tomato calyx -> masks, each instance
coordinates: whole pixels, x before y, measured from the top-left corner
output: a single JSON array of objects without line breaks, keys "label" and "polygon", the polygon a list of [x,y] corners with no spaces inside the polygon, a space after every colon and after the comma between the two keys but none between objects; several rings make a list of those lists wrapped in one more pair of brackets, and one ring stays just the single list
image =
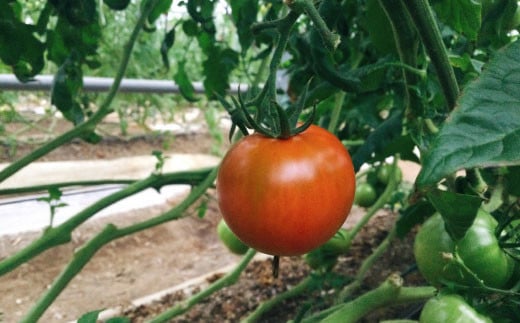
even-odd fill
[{"label": "tomato calyx", "polygon": [[[264,98],[261,92],[258,97],[245,102],[239,89],[237,99],[231,95],[232,105],[223,97],[216,93],[216,96],[231,117],[232,125],[229,136],[231,141],[237,126],[244,136],[250,135],[248,129],[253,129],[253,131],[268,137],[279,139],[286,139],[304,132],[313,123],[315,111],[314,105],[310,117],[302,123],[299,123],[299,117],[305,105],[305,101],[308,88],[308,82],[303,91],[300,99],[293,105],[285,109],[274,99],[268,102]],[[258,106],[257,112],[253,115],[248,108]]]}]

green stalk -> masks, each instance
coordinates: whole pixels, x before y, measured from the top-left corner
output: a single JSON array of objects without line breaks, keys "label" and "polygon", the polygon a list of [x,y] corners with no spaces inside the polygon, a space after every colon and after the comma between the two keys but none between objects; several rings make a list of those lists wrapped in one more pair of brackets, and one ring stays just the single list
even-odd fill
[{"label": "green stalk", "polygon": [[393,274],[378,287],[341,306],[333,313],[332,313],[319,322],[328,323],[333,323],[338,322],[347,323],[356,322],[371,312],[379,308],[391,305],[405,304],[407,303],[420,302],[435,296],[436,289],[430,286],[418,287],[402,287],[403,282],[401,278],[398,274]]},{"label": "green stalk", "polygon": [[105,179],[106,180],[82,181],[75,181],[54,183],[22,187],[10,188],[4,189],[0,189],[0,195],[4,195],[23,194],[46,191],[57,188],[59,189],[69,187],[80,186],[84,187],[88,186],[111,185],[121,184],[122,185],[128,185],[136,182],[136,180],[124,179],[115,179],[111,180]]},{"label": "green stalk", "polygon": [[314,2],[311,0],[294,0],[292,4],[295,7],[304,11],[314,24],[315,29],[316,28],[328,50],[332,52],[336,49],[340,42],[340,37],[336,34],[330,31],[326,23],[321,16],[319,12],[314,5]]},{"label": "green stalk", "polygon": [[361,265],[355,277],[353,282],[346,286],[340,293],[338,298],[341,302],[351,296],[353,292],[360,288],[363,281],[365,277],[369,270],[374,264],[384,253],[388,248],[395,237],[397,233],[395,224],[392,230],[388,234],[384,240],[380,243],[370,256],[365,259]]},{"label": "green stalk", "polygon": [[157,217],[125,227],[119,228],[112,224],[108,224],[102,231],[86,243],[74,254],[73,258],[43,295],[20,322],[25,323],[37,322],[47,309],[55,300],[68,284],[84,267],[101,247],[114,240],[152,227],[163,223],[183,217],[186,211],[196,200],[200,198],[213,183],[218,171],[217,167],[197,186],[191,192],[181,203],[171,210]]},{"label": "green stalk", "polygon": [[149,323],[155,323],[166,322],[171,319],[186,312],[194,306],[212,294],[228,286],[232,285],[238,281],[240,275],[245,269],[256,253],[255,249],[250,248],[236,267],[230,272],[216,281],[207,288],[201,291],[164,312],[150,320]]},{"label": "green stalk", "polygon": [[451,111],[454,108],[460,92],[454,72],[449,60],[447,50],[443,42],[440,31],[433,14],[430,6],[427,0],[402,0],[407,8],[410,15],[415,24],[427,52],[437,73],[448,107]]},{"label": "green stalk", "polygon": [[342,91],[335,94],[334,108],[331,115],[331,120],[328,127],[328,131],[332,133],[336,133],[336,130],[338,126],[340,114],[342,108],[346,93]]},{"label": "green stalk", "polygon": [[246,323],[251,323],[259,321],[262,317],[262,316],[268,312],[273,308],[281,303],[286,300],[295,297],[311,290],[316,280],[314,276],[310,275],[296,285],[292,288],[262,303],[247,317],[241,322]]},{"label": "green stalk", "polygon": [[186,172],[158,175],[154,174],[142,180],[136,182],[121,190],[107,196],[89,206],[58,226],[47,229],[41,237],[33,241],[27,246],[15,254],[5,259],[0,262],[0,276],[12,270],[43,252],[55,246],[69,242],[71,239],[71,232],[76,228],[98,212],[120,200],[133,195],[148,188],[152,187],[157,189],[167,184],[191,184],[200,182],[217,170],[205,169],[193,172]]},{"label": "green stalk", "polygon": [[128,65],[131,53],[138,36],[148,16],[159,0],[148,0],[136,24],[128,41],[124,47],[123,54],[118,70],[114,78],[114,81],[107,96],[98,110],[94,113],[90,119],[57,137],[53,140],[31,152],[8,166],[0,172],[0,183],[32,162],[52,151],[76,138],[79,138],[95,130],[96,126],[111,112],[110,106],[117,92]]},{"label": "green stalk", "polygon": [[403,66],[403,75],[405,82],[405,100],[406,104],[405,115],[407,120],[413,121],[418,117],[424,115],[423,106],[418,96],[414,91],[410,91],[410,86],[415,86],[422,75],[417,73],[416,69],[417,63],[417,54],[419,42],[418,43],[417,32],[406,9],[401,0],[379,0],[379,3],[384,10],[392,28],[396,48]]},{"label": "green stalk", "polygon": [[366,213],[355,225],[349,232],[349,239],[353,240],[359,232],[377,212],[379,209],[383,208],[390,199],[397,188],[399,183],[395,175],[397,171],[397,166],[399,159],[398,155],[394,156],[394,160],[389,176],[390,179],[385,189],[381,195],[373,205],[368,209]]}]

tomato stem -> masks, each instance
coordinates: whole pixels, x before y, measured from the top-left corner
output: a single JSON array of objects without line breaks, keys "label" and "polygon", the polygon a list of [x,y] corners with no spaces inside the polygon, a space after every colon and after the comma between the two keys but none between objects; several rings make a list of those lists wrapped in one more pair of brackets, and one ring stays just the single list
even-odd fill
[{"label": "tomato stem", "polygon": [[405,0],[404,3],[407,8],[410,15],[415,24],[427,52],[437,73],[449,109],[451,110],[455,107],[459,94],[459,89],[453,68],[449,60],[447,50],[443,42],[439,28],[427,0]]},{"label": "tomato stem", "polygon": [[278,256],[273,256],[272,261],[272,274],[274,278],[278,278],[279,274],[279,263],[280,257]]},{"label": "tomato stem", "polygon": [[149,323],[154,323],[165,322],[190,310],[193,306],[197,304],[214,293],[228,286],[230,286],[237,282],[240,275],[251,261],[256,253],[254,249],[250,248],[236,267],[230,272],[213,283],[205,289],[202,290],[191,297],[174,306],[157,316],[151,319]]}]

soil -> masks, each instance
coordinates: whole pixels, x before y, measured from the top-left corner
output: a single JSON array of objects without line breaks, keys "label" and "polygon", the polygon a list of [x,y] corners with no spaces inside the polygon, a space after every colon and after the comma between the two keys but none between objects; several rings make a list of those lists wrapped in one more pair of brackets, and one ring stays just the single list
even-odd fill
[{"label": "soil", "polygon": [[[228,252],[218,239],[215,228],[221,216],[210,191],[206,216],[198,218],[195,206],[183,218],[115,241],[103,247],[72,281],[43,316],[41,322],[66,322],[77,319],[82,314],[96,309],[119,307],[126,309],[124,314],[136,323],[151,318],[190,294],[181,291],[146,306],[131,307],[131,301],[238,262],[241,258]],[[127,214],[105,218],[86,223],[73,233],[72,242],[47,251],[0,278],[0,322],[16,322],[25,314],[48,287],[74,255],[74,251],[103,228],[107,223],[130,224],[159,214],[175,206],[180,201],[170,201],[167,205],[135,210]],[[310,269],[300,257],[281,258],[279,278],[273,279],[270,260],[257,260],[250,263],[237,283],[214,294],[177,319],[173,322],[237,322],[257,307],[259,303],[294,286],[309,274]],[[42,160],[66,160],[112,158],[148,154],[153,150],[161,149],[166,152],[209,153],[215,144],[208,132],[202,132],[173,136],[159,136],[140,133],[128,138],[108,135],[97,145],[74,141],[45,156]],[[395,214],[385,211],[374,217],[357,238],[348,254],[340,258],[334,270],[338,277],[353,277],[362,262],[383,239],[395,220]],[[394,241],[383,257],[369,272],[359,292],[378,286],[391,272],[407,272],[413,263],[410,234],[406,239]],[[331,292],[335,287],[325,286],[313,293],[287,301],[272,310],[262,321],[269,322],[283,322],[294,317],[302,307],[323,299],[322,306],[332,301]],[[0,260],[13,254],[42,233],[34,232],[0,237]],[[417,312],[418,304],[368,316],[366,322],[378,321],[379,317],[392,318],[412,317]],[[21,144],[8,155],[8,147],[3,146],[5,153],[0,154],[0,162],[9,162],[35,148],[31,144]],[[406,277],[406,284],[418,284],[422,281],[414,271]],[[354,208],[348,226],[364,213],[362,209]],[[320,306],[313,303],[313,310]],[[211,278],[219,278],[224,272]]]}]

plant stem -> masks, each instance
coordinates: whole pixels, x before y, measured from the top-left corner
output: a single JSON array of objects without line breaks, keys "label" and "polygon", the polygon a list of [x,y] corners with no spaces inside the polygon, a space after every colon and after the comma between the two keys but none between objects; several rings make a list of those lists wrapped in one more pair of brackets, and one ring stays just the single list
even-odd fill
[{"label": "plant stem", "polygon": [[237,282],[241,274],[250,262],[256,253],[254,249],[250,248],[236,267],[235,269],[219,279],[205,289],[176,305],[150,320],[149,323],[155,323],[166,322],[171,319],[186,312],[194,306],[212,294],[220,290]]},{"label": "plant stem", "polygon": [[310,275],[303,280],[299,282],[296,286],[262,303],[247,317],[241,322],[246,323],[251,323],[256,322],[261,319],[261,317],[273,308],[288,299],[293,298],[304,293],[309,291],[312,287],[316,280],[314,276]]},{"label": "plant stem", "polygon": [[154,174],[142,180],[136,182],[121,190],[107,196],[94,203],[61,224],[55,227],[48,228],[41,237],[31,243],[15,254],[5,259],[0,262],[0,276],[12,270],[46,250],[58,245],[66,243],[70,241],[72,231],[91,217],[96,213],[122,199],[133,195],[148,188],[152,187],[156,189],[168,184],[191,184],[203,181],[208,176],[215,172],[216,169],[207,169],[191,172],[184,172],[168,174]]},{"label": "plant stem", "polygon": [[216,168],[197,186],[191,192],[181,203],[171,210],[157,217],[127,227],[119,228],[112,224],[108,224],[102,231],[87,242],[75,253],[72,259],[46,292],[42,296],[21,321],[23,323],[37,322],[46,310],[54,301],[68,284],[82,269],[102,246],[114,240],[154,226],[160,224],[183,217],[187,209],[199,198],[206,192],[207,188],[212,185],[216,177],[218,169]]},{"label": "plant stem", "polygon": [[383,208],[392,195],[396,190],[399,183],[397,177],[393,175],[396,174],[398,166],[397,166],[399,158],[398,155],[394,156],[394,160],[389,176],[390,179],[385,189],[381,195],[373,205],[368,209],[366,213],[355,225],[349,232],[348,239],[353,240],[354,238],[359,232],[368,222],[376,213],[379,209]]},{"label": "plant stem", "polygon": [[295,7],[304,11],[314,24],[314,26],[317,30],[322,38],[323,42],[329,51],[334,51],[337,47],[341,41],[340,37],[336,34],[330,31],[327,25],[314,5],[314,2],[311,0],[294,0],[293,4]]},{"label": "plant stem", "polygon": [[393,274],[378,287],[358,297],[350,302],[341,305],[337,310],[320,321],[324,323],[342,322],[345,323],[356,322],[369,313],[379,308],[391,305],[395,305],[423,301],[434,296],[436,292],[435,288],[430,286],[418,287],[403,287],[401,278],[398,274]]},{"label": "plant stem", "polygon": [[403,66],[403,75],[405,82],[405,97],[406,107],[405,114],[406,120],[413,121],[418,117],[424,115],[423,106],[420,101],[420,99],[414,91],[410,91],[410,87],[417,84],[419,76],[424,76],[417,74],[416,68],[417,64],[417,53],[419,44],[416,30],[406,9],[401,0],[379,0],[379,3],[384,10],[391,25],[395,43],[398,54]]},{"label": "plant stem", "polygon": [[93,114],[91,118],[59,136],[53,140],[31,152],[8,166],[0,172],[0,183],[12,175],[32,162],[36,160],[73,139],[81,137],[95,130],[97,124],[101,122],[111,111],[110,106],[118,90],[119,86],[127,68],[133,47],[142,28],[148,16],[159,0],[148,0],[146,3],[128,41],[124,47],[123,55],[117,72],[114,78],[114,81],[107,96],[97,111]]},{"label": "plant stem", "polygon": [[395,224],[392,229],[388,234],[384,240],[380,243],[370,256],[365,259],[361,265],[355,277],[353,282],[346,286],[340,293],[338,297],[339,301],[343,301],[352,295],[352,293],[360,287],[368,271],[373,265],[384,253],[388,248],[395,237],[397,232]]},{"label": "plant stem", "polygon": [[437,73],[448,107],[451,111],[455,107],[459,94],[459,89],[454,72],[449,60],[447,50],[443,42],[439,28],[434,17],[430,6],[427,0],[402,0],[407,8],[410,15],[415,24],[427,52]]},{"label": "plant stem", "polygon": [[77,181],[63,182],[31,186],[11,188],[4,189],[0,189],[0,195],[24,194],[38,192],[47,191],[54,188],[61,188],[79,186],[85,187],[86,186],[112,185],[120,184],[123,185],[128,185],[136,182],[136,180],[128,179],[115,179],[111,180],[105,179],[107,180],[81,181]]},{"label": "plant stem", "polygon": [[328,127],[328,131],[332,133],[336,133],[336,130],[338,126],[340,114],[344,101],[346,93],[342,91],[341,92],[337,92],[335,95],[334,108],[331,115],[331,120]]}]

